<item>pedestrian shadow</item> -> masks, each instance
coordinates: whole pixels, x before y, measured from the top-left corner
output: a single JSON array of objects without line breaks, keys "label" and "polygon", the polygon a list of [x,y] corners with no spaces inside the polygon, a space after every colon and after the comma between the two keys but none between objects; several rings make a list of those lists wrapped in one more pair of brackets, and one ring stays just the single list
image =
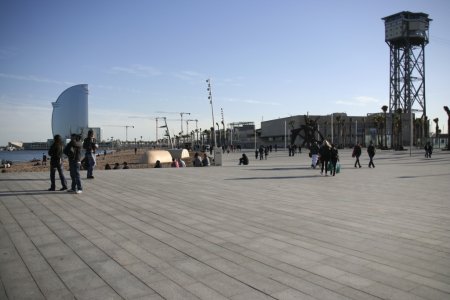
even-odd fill
[{"label": "pedestrian shadow", "polygon": [[249,170],[253,171],[278,171],[295,170],[309,170],[312,168],[310,167],[278,167],[274,168],[266,168],[252,169]]},{"label": "pedestrian shadow", "polygon": [[24,178],[2,178],[1,180],[0,178],[0,182],[5,181],[5,182],[12,181],[10,182],[17,181],[47,181],[50,179],[46,178],[28,178],[30,179]]},{"label": "pedestrian shadow", "polygon": [[267,180],[272,180],[276,179],[280,180],[287,179],[297,179],[308,178],[312,178],[323,177],[319,175],[305,175],[303,176],[280,176],[274,177],[276,176],[266,177],[249,177],[231,178],[224,179],[227,180]]},{"label": "pedestrian shadow", "polygon": [[0,197],[14,196],[31,195],[37,195],[56,194],[65,194],[68,192],[62,191],[58,191],[38,190],[22,190],[20,191],[6,191],[0,192]]},{"label": "pedestrian shadow", "polygon": [[403,179],[410,179],[414,178],[429,177],[437,177],[446,176],[450,176],[450,173],[446,173],[442,174],[438,174],[426,175],[410,176],[400,176],[396,178]]}]

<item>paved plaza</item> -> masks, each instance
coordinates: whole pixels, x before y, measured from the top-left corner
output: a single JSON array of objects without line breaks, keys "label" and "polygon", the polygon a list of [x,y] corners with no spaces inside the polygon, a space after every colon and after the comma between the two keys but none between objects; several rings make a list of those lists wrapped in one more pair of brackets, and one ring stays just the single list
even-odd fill
[{"label": "paved plaza", "polygon": [[255,160],[253,151],[248,151],[250,165],[238,166],[239,153],[224,154],[222,167],[113,170],[95,170],[95,180],[85,180],[86,174],[82,172],[84,193],[79,195],[62,192],[48,192],[50,173],[0,173],[0,299],[291,299],[450,299],[450,152],[435,151],[432,159],[426,159],[421,151],[407,152],[378,151],[375,160],[376,168],[369,170],[366,152],[361,158],[362,168],[354,168],[350,150],[340,150],[342,172],[336,176],[321,176],[318,169],[311,169],[309,156],[305,153],[289,158],[286,152],[271,152],[267,160]]}]

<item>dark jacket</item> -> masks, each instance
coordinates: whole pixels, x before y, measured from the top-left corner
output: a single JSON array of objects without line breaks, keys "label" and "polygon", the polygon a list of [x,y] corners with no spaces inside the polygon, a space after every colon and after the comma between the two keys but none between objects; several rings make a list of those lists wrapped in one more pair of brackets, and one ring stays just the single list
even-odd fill
[{"label": "dark jacket", "polygon": [[330,160],[330,147],[329,147],[326,145],[322,145],[319,150],[319,154],[322,161],[326,161]]},{"label": "dark jacket", "polygon": [[64,154],[69,158],[69,162],[80,162],[81,160],[81,151],[82,145],[80,141],[77,141],[71,140],[66,146],[64,149]]},{"label": "dark jacket", "polygon": [[338,149],[334,147],[332,147],[330,151],[330,155],[331,161],[337,161],[339,160]]},{"label": "dark jacket", "polygon": [[55,167],[61,165],[63,154],[63,148],[62,144],[54,143],[53,143],[50,148],[48,152],[48,154],[50,157],[50,165]]},{"label": "dark jacket", "polygon": [[314,143],[314,144],[311,145],[310,151],[311,155],[318,154],[319,154],[319,149],[318,145]]},{"label": "dark jacket", "polygon": [[95,138],[90,138],[88,137],[84,139],[83,144],[83,149],[87,150],[86,151],[86,153],[95,153],[97,148],[97,142]]},{"label": "dark jacket", "polygon": [[367,149],[367,152],[370,157],[373,157],[375,154],[375,149],[374,145],[369,145]]},{"label": "dark jacket", "polygon": [[355,145],[353,149],[352,157],[360,157],[362,152],[361,147],[359,145]]}]

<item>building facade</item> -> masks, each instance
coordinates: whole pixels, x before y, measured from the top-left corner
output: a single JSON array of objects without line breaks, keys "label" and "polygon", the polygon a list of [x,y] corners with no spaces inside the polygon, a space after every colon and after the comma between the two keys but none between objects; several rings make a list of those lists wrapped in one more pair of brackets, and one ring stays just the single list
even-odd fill
[{"label": "building facade", "polygon": [[74,133],[86,135],[88,127],[88,84],[79,84],[71,87],[65,90],[58,98],[56,102],[52,102],[53,110],[51,123],[53,136],[59,134],[64,139],[70,138],[71,134]]}]

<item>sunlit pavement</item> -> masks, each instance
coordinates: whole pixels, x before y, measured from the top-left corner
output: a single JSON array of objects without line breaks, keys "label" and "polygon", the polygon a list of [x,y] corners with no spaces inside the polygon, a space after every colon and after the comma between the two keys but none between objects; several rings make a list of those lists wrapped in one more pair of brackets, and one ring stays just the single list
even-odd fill
[{"label": "sunlit pavement", "polygon": [[362,168],[354,168],[350,150],[340,150],[342,171],[335,176],[322,176],[318,169],[311,169],[307,152],[289,158],[286,152],[271,152],[267,160],[255,160],[253,151],[247,151],[250,161],[249,166],[237,166],[240,153],[224,154],[222,167],[112,170],[95,170],[95,180],[85,180],[86,174],[82,172],[83,195],[46,191],[50,185],[48,173],[0,173],[0,299],[310,299],[450,299],[450,152],[435,151],[431,159],[426,159],[422,151],[404,152],[378,151],[374,161],[377,168],[369,169],[366,152],[361,159]]}]

